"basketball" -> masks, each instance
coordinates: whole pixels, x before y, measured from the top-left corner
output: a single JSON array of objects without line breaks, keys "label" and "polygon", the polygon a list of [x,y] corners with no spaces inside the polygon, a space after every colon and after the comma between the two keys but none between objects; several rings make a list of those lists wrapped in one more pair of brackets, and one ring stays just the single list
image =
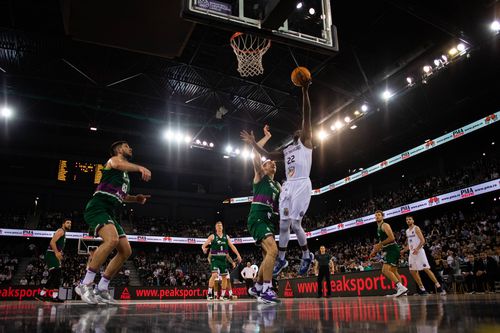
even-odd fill
[{"label": "basketball", "polygon": [[311,81],[311,74],[309,70],[307,68],[299,66],[292,71],[291,75],[291,79],[294,85],[300,87],[304,86],[307,82]]}]

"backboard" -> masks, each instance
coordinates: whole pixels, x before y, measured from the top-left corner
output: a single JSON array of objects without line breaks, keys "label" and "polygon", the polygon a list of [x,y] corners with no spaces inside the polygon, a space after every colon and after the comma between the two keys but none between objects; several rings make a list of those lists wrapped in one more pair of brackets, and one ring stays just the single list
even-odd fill
[{"label": "backboard", "polygon": [[332,23],[330,0],[212,0],[183,0],[184,4],[182,14],[183,18],[203,24],[215,26],[219,28],[235,32],[239,31],[264,37],[282,43],[323,53],[336,53],[339,49],[336,28]]}]

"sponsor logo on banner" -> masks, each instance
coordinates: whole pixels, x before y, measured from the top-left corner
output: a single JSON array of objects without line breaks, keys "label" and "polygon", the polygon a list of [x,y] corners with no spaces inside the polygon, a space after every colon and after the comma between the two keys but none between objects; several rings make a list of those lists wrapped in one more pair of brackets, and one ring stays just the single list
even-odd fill
[{"label": "sponsor logo on banner", "polygon": [[437,196],[429,198],[428,202],[429,206],[438,205],[440,204],[440,200]]},{"label": "sponsor logo on banner", "polygon": [[332,184],[328,186],[329,188],[329,190],[331,190],[335,189],[335,184]]},{"label": "sponsor logo on banner", "polygon": [[408,158],[410,158],[410,153],[408,152],[403,153],[401,155],[401,159],[404,160]]},{"label": "sponsor logo on banner", "polygon": [[435,141],[431,140],[428,140],[425,144],[425,148],[427,149],[431,148],[435,146]]},{"label": "sponsor logo on banner", "polygon": [[[329,291],[336,297],[382,296],[386,295],[392,291],[394,287],[393,283],[382,274],[380,270],[369,271],[350,273],[337,273],[331,276],[330,284],[323,283],[323,293]],[[314,297],[318,294],[318,285],[316,276],[306,278],[283,279],[279,281],[279,297],[307,298]],[[333,312],[333,316],[339,318],[347,318],[346,316],[355,320],[359,320],[368,318],[372,315],[374,321],[378,318],[383,318],[383,313],[385,313],[385,307],[382,311],[374,304],[368,312],[365,303],[370,301],[363,301],[363,307],[359,307],[359,311],[352,312],[354,302],[348,302],[345,310]],[[399,271],[401,278],[401,283],[409,288],[410,292],[415,293],[417,292],[415,283],[409,283],[412,279],[408,268],[401,268]],[[396,306],[395,310],[401,308]],[[303,312],[308,310],[304,308]],[[312,316],[310,318],[317,318]]]},{"label": "sponsor logo on banner", "polygon": [[470,197],[475,195],[474,190],[473,188],[469,188],[465,189],[462,189],[460,192],[460,194],[461,198],[465,198]]},{"label": "sponsor logo on banner", "polygon": [[322,191],[319,189],[315,189],[313,190],[314,194],[318,194]]},{"label": "sponsor logo on banner", "polygon": [[137,241],[140,242],[146,242],[147,240],[146,236],[137,236]]},{"label": "sponsor logo on banner", "polygon": [[327,234],[327,228],[322,228],[320,232],[321,235]]},{"label": "sponsor logo on banner", "polygon": [[498,117],[494,114],[492,114],[488,116],[485,119],[485,121],[487,124],[494,121],[499,120],[497,119]]},{"label": "sponsor logo on banner", "polygon": [[354,226],[354,225],[356,221],[349,221],[344,223],[344,228],[348,228],[349,227]]},{"label": "sponsor logo on banner", "polygon": [[196,242],[197,241],[193,238],[188,238],[187,241],[187,243],[191,244],[195,244]]},{"label": "sponsor logo on banner", "polygon": [[120,299],[125,300],[129,300],[131,299],[130,294],[127,287],[125,287],[120,297]]},{"label": "sponsor logo on banner", "polygon": [[306,237],[311,237],[312,233],[310,231],[305,233]]},{"label": "sponsor logo on banner", "polygon": [[238,244],[242,243],[242,239],[240,238],[233,238],[232,242]]},{"label": "sponsor logo on banner", "polygon": [[453,138],[457,138],[464,135],[464,133],[463,129],[458,129],[456,130],[455,130],[452,132],[453,136]]},{"label": "sponsor logo on banner", "polygon": [[383,168],[388,166],[388,161],[386,160],[380,163],[380,167]]},{"label": "sponsor logo on banner", "polygon": [[288,297],[294,297],[293,290],[291,286],[290,281],[287,281],[286,284],[284,291],[284,297],[290,298]]},{"label": "sponsor logo on banner", "polygon": [[163,241],[166,242],[172,242],[172,237],[166,236],[167,237],[163,237]]},{"label": "sponsor logo on banner", "polygon": [[343,223],[339,223],[337,226],[338,229],[343,229],[344,228],[344,224]]},{"label": "sponsor logo on banner", "polygon": [[427,207],[428,205],[427,201],[421,201],[416,203],[415,203],[411,205],[410,206],[411,211],[414,211],[422,209],[423,207]]},{"label": "sponsor logo on banner", "polygon": [[357,220],[356,218],[355,225],[357,226],[362,225],[364,224],[364,220],[362,218],[358,218]]},{"label": "sponsor logo on banner", "polygon": [[410,206],[406,205],[407,206],[402,206],[400,209],[401,214],[405,214],[406,213],[411,212],[411,210]]},{"label": "sponsor logo on banner", "polygon": [[362,170],[361,176],[364,177],[368,175],[369,174],[368,171],[364,170],[363,172]]},{"label": "sponsor logo on banner", "polygon": [[350,181],[350,177],[349,176],[344,178],[344,182],[347,183]]},{"label": "sponsor logo on banner", "polygon": [[33,230],[23,230],[22,235],[24,237],[32,237],[33,235]]},{"label": "sponsor logo on banner", "polygon": [[1,228],[0,230],[0,235],[4,234],[3,233],[3,230]]}]

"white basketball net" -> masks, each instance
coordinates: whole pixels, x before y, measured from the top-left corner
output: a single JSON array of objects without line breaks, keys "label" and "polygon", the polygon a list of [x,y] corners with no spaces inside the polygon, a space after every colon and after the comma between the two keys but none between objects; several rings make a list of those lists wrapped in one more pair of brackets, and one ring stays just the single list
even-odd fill
[{"label": "white basketball net", "polygon": [[262,64],[262,57],[267,52],[271,45],[271,41],[257,36],[237,32],[231,37],[230,42],[238,61],[238,71],[242,77],[262,75],[264,71]]}]

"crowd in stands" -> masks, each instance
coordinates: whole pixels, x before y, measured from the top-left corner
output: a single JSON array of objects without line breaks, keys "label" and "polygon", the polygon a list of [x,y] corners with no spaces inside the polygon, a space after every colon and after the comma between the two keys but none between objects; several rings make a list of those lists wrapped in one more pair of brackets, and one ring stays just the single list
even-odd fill
[{"label": "crowd in stands", "polygon": [[469,166],[451,171],[444,176],[433,176],[413,179],[400,184],[400,188],[392,191],[380,192],[375,191],[371,197],[358,197],[354,200],[342,200],[341,204],[336,204],[326,216],[316,215],[310,213],[305,216],[302,224],[305,229],[311,230],[321,228],[372,214],[375,210],[379,209],[384,210],[400,206],[420,200],[459,189],[476,184],[499,178],[499,170],[500,161],[494,158],[476,160]]},{"label": "crowd in stands", "polygon": [[18,258],[7,253],[1,253],[0,256],[0,286],[3,285],[7,285],[11,283],[13,275],[17,267],[18,263]]},{"label": "crowd in stands", "polygon": [[[391,191],[375,192],[370,196],[360,196],[352,200],[344,199],[330,208],[328,214],[320,215],[310,212],[303,218],[302,226],[308,231],[343,222],[371,214],[377,209],[385,210],[451,191],[471,185],[499,178],[499,160],[493,157],[476,160],[469,165],[449,172],[442,176],[433,176],[410,179],[400,184],[398,188]],[[173,220],[166,217],[153,217],[129,215],[122,218],[122,224],[129,234],[196,237],[206,238],[213,229],[212,222],[202,218],[187,220]],[[37,229],[48,230],[54,230],[58,228],[62,219],[68,217],[72,219],[72,231],[89,231],[81,213],[76,211],[67,213],[57,212],[45,213],[40,215]],[[249,235],[246,229],[246,221],[244,217],[235,221],[224,221],[227,232],[233,237],[245,237]],[[0,216],[3,227],[23,228],[28,216],[5,214]]]}]

